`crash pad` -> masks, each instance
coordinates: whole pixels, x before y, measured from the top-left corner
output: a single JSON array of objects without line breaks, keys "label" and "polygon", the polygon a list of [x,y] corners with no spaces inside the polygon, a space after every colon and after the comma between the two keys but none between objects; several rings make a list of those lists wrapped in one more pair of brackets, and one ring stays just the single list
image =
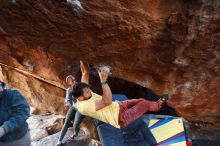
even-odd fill
[{"label": "crash pad", "polygon": [[183,123],[182,118],[170,118],[166,119],[151,119],[149,122],[148,126],[153,135],[157,142],[157,144],[163,146],[161,145],[179,146],[186,146],[186,137]]}]

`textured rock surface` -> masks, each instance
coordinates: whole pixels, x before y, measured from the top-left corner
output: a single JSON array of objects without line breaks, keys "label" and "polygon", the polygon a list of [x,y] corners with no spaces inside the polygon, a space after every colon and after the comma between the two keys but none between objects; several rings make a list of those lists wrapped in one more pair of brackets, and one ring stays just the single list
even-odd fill
[{"label": "textured rock surface", "polygon": [[[80,131],[79,135],[75,140],[69,141],[68,140],[68,136],[69,138],[72,134],[72,129],[68,129],[66,136],[64,139],[65,143],[64,142],[63,146],[98,146],[99,142],[97,141],[91,140],[88,135],[87,135],[82,131]],[[31,145],[34,146],[56,146],[57,142],[59,138],[60,132],[54,134],[37,141],[32,141]]]},{"label": "textured rock surface", "polygon": [[[28,120],[27,119],[30,129],[31,141],[31,145],[34,146],[40,146],[38,145],[45,146],[56,146],[57,142],[59,138],[61,129],[63,125],[64,119],[64,117],[60,115],[46,114],[42,115],[34,115],[30,116]],[[73,140],[72,140],[67,139],[73,134],[73,129],[71,126],[68,130],[63,140],[64,146],[96,146],[100,145],[99,141],[96,139],[98,139],[94,121],[90,118],[86,118],[82,121],[84,121],[80,126],[81,131],[80,129],[79,135]]]},{"label": "textured rock surface", "polygon": [[31,141],[37,141],[48,136],[56,133],[60,131],[64,123],[64,116],[58,115],[36,115],[38,116],[32,115],[27,121],[29,125],[31,138]]},{"label": "textured rock surface", "polygon": [[63,99],[61,98],[64,94],[63,80],[66,75],[70,73],[76,75],[79,68],[77,60],[83,59],[94,65],[105,63],[113,67],[113,76],[119,78],[130,81],[151,89],[159,94],[167,93],[172,97],[168,104],[175,108],[180,115],[188,119],[193,121],[210,123],[220,127],[220,47],[220,0],[197,0],[193,1],[187,0],[166,1],[160,0],[131,1],[123,0],[119,1],[107,0],[86,1],[84,0],[50,0],[46,1],[24,0],[14,1],[4,0],[0,2],[0,58],[2,74],[3,78],[26,94],[30,102],[41,110],[46,110],[46,104],[40,104],[36,105],[35,102],[38,103],[41,98],[43,102],[56,108],[49,109],[50,112],[64,112],[59,106]]}]

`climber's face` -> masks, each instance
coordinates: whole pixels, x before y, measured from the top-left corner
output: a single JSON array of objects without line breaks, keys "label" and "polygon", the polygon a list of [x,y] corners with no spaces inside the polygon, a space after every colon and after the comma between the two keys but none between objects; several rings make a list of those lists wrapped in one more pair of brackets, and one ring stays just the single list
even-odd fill
[{"label": "climber's face", "polygon": [[69,86],[73,86],[75,82],[75,80],[71,79],[70,80],[69,78],[68,83]]},{"label": "climber's face", "polygon": [[92,92],[90,88],[88,87],[86,87],[82,89],[84,100],[87,100],[91,98],[92,94]]}]

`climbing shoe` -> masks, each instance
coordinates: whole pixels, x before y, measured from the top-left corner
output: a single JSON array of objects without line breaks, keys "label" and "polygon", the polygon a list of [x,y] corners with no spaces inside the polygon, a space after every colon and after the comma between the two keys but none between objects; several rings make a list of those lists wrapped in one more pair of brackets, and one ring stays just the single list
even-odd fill
[{"label": "climbing shoe", "polygon": [[162,95],[162,96],[158,101],[162,103],[165,103],[169,98],[170,97],[166,94],[164,95]]}]

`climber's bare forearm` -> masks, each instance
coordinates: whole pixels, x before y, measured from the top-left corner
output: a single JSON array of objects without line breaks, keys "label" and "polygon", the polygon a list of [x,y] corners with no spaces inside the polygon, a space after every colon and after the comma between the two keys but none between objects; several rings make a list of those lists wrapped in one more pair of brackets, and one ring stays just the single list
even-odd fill
[{"label": "climber's bare forearm", "polygon": [[80,60],[80,66],[82,74],[81,82],[83,82],[89,84],[89,67],[88,63],[84,62]]}]

